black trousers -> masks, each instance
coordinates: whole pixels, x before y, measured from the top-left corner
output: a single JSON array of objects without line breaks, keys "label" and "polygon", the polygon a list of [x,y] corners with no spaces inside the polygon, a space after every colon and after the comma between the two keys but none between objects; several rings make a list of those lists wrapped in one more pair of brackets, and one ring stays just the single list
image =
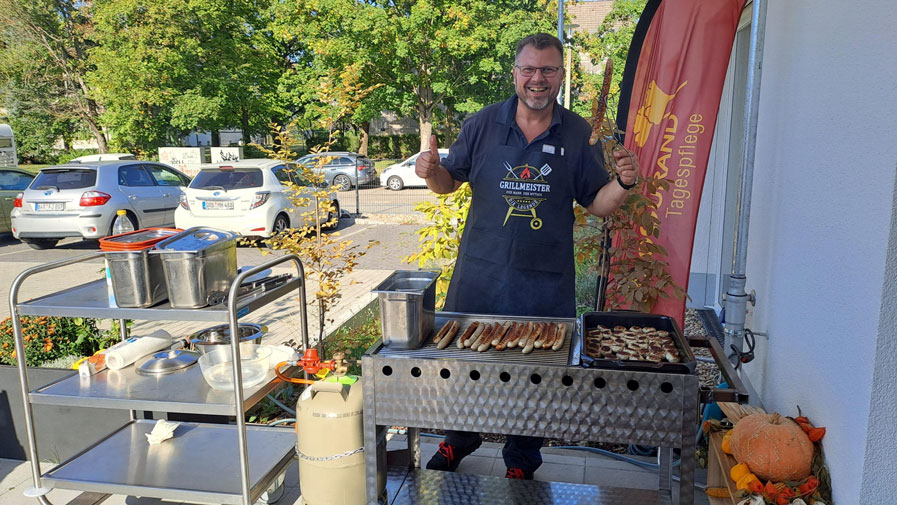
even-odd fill
[{"label": "black trousers", "polygon": [[[501,453],[507,468],[520,468],[526,472],[535,472],[542,462],[542,458],[540,452],[544,439],[540,437],[509,435]],[[447,430],[445,442],[456,447],[469,447],[476,444],[480,437],[479,433]]]}]

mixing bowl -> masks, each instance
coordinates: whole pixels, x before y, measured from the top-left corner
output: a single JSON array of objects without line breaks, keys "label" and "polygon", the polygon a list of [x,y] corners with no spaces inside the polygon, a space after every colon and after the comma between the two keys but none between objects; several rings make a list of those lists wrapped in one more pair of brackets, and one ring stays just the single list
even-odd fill
[{"label": "mixing bowl", "polygon": [[[198,360],[203,377],[213,389],[232,391],[234,387],[233,380],[233,359],[231,346],[218,346],[218,348],[209,351],[201,355]],[[242,344],[240,350],[243,388],[249,388],[257,385],[264,381],[269,368],[268,360],[272,350],[256,345],[250,345]]]}]

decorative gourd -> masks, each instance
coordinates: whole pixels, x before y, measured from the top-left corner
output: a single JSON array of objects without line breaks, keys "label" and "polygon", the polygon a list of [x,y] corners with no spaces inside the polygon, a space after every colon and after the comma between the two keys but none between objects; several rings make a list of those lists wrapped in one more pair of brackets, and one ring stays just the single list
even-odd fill
[{"label": "decorative gourd", "polygon": [[810,473],[815,448],[805,432],[793,421],[777,413],[773,414],[758,413],[747,416],[741,419],[732,430],[731,447],[733,455],[738,462],[747,464],[751,471],[761,479],[775,482],[792,481],[803,481]]}]

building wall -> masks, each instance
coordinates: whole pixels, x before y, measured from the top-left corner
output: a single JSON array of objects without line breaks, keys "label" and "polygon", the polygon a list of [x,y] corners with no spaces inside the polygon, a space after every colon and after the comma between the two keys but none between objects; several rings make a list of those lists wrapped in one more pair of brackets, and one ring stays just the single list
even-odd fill
[{"label": "building wall", "polygon": [[766,409],[795,415],[798,405],[813,421],[828,428],[824,444],[834,488],[835,504],[888,503],[895,495],[893,462],[897,447],[895,435],[894,327],[895,291],[893,273],[895,233],[895,167],[897,163],[897,60],[890,56],[897,45],[897,11],[887,1],[845,2],[799,2],[782,0],[769,2],[748,249],[747,290],[756,289],[758,300],[752,325],[755,330],[768,333],[763,356],[748,367],[753,385],[757,386]]}]

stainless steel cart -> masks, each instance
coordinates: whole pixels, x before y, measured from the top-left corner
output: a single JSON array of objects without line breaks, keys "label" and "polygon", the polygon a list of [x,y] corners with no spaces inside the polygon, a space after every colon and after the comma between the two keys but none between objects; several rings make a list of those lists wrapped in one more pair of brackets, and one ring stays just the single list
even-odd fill
[{"label": "stainless steel cart", "polygon": [[[232,283],[227,303],[201,309],[173,309],[166,303],[150,308],[119,308],[110,306],[105,281],[100,280],[24,302],[18,302],[18,293],[24,281],[32,275],[102,256],[102,253],[92,253],[27,269],[16,278],[10,290],[10,303],[21,384],[33,482],[25,494],[49,505],[46,495],[52,488],[237,505],[251,505],[286,468],[294,455],[296,439],[293,429],[245,425],[244,412],[282,382],[271,373],[261,385],[246,389],[235,387],[233,393],[210,389],[197,365],[178,373],[154,377],[139,375],[130,366],[118,371],[106,370],[83,381],[77,374],[31,390],[29,384],[19,315],[36,315],[120,319],[123,339],[126,335],[125,319],[186,321],[229,323],[232,335],[238,335],[237,324],[238,319],[295,290],[299,290],[303,345],[308,346],[308,337],[304,270],[298,256],[287,255],[240,273]],[[33,404],[81,406],[127,409],[131,410],[131,422],[45,473],[40,471],[32,408]],[[150,447],[144,435],[153,429],[154,423],[137,419],[137,411],[152,411],[234,416],[236,425],[182,423],[174,438]],[[238,287],[250,276],[284,262],[293,262],[297,276],[280,287],[238,299]],[[241,367],[234,367],[234,384],[242,384]],[[240,363],[239,345],[231,345],[234,362]]]},{"label": "stainless steel cart", "polygon": [[[525,356],[518,350],[476,352],[451,346],[439,351],[431,342],[416,350],[394,350],[377,343],[363,357],[364,415],[368,505],[433,503],[532,504],[610,504],[619,505],[672,503],[672,464],[674,447],[681,450],[679,504],[693,504],[695,460],[695,434],[701,397],[698,378],[695,374],[584,368],[577,366],[580,342],[572,332],[561,351],[538,351]],[[647,445],[661,448],[658,491],[502,479],[490,477],[420,470],[419,428],[444,429]],[[409,426],[410,469],[403,473],[391,466],[386,497],[377,496],[376,474],[385,464],[385,457],[376,453],[376,444],[390,426]],[[471,319],[469,314],[437,313],[435,329],[450,319]],[[570,332],[575,326],[574,319],[555,319],[566,324]],[[476,320],[509,319],[505,317],[477,315]],[[545,319],[514,317],[519,321]]]}]

